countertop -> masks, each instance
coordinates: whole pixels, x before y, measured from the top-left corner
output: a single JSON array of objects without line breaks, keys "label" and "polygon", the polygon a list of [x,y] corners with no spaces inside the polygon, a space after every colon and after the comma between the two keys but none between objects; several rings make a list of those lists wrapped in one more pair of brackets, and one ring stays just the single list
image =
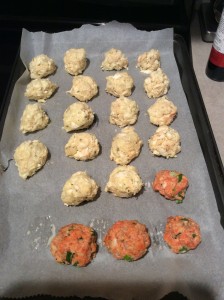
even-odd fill
[{"label": "countertop", "polygon": [[201,35],[200,26],[198,16],[196,11],[192,19],[191,28],[192,57],[193,61],[193,66],[204,102],[210,122],[216,141],[223,164],[224,162],[224,82],[217,82],[210,79],[206,76],[205,72],[206,66],[209,56],[212,45],[212,43],[208,43],[203,41]]}]

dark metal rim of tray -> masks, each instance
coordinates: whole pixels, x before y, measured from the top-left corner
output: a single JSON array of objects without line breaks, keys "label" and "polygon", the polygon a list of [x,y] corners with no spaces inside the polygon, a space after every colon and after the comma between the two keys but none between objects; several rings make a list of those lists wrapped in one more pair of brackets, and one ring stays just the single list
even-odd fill
[{"label": "dark metal rim of tray", "polygon": [[[181,35],[175,34],[174,37],[174,54],[178,67],[182,84],[192,116],[202,150],[207,166],[210,177],[213,187],[220,216],[220,223],[224,229],[224,169],[212,130],[201,94],[193,68],[189,53],[184,39]],[[9,84],[4,99],[0,108],[0,138],[2,132],[13,88],[16,81],[19,77],[24,69],[20,59],[18,50],[18,55],[16,57]],[[87,300],[96,299],[102,300],[105,298],[96,298],[88,297],[80,298],[75,296],[63,298],[61,297],[55,297],[44,295],[33,296],[21,299],[35,299],[33,300],[42,299],[72,299],[76,300],[81,299]],[[186,300],[187,298],[177,292],[170,291],[172,292],[161,299],[162,300]],[[0,298],[5,300],[10,298]]]}]

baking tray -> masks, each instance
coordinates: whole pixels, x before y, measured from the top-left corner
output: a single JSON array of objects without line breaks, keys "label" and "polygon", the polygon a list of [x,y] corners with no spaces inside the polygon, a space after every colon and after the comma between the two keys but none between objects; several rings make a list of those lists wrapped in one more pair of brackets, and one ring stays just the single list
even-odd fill
[{"label": "baking tray", "polygon": [[[223,227],[224,205],[224,176],[223,167],[216,143],[212,131],[206,111],[193,69],[189,54],[184,39],[179,35],[174,35],[174,53],[179,71],[182,84],[188,103],[200,143],[201,147],[207,166],[216,198],[217,204],[220,214],[220,221]],[[16,81],[23,72],[24,68],[19,56],[19,50],[17,55],[6,94],[1,104],[0,119],[0,136],[2,133],[3,127],[13,88]],[[182,299],[184,298],[172,294],[170,299]],[[4,170],[8,166],[3,166]],[[53,296],[48,298],[54,298]],[[76,297],[75,299],[81,299]]]}]

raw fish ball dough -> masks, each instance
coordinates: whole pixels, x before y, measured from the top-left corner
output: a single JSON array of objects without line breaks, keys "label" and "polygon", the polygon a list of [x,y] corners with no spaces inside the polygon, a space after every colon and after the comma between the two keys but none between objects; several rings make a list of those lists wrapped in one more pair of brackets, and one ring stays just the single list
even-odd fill
[{"label": "raw fish ball dough", "polygon": [[141,72],[148,74],[149,74],[153,71],[156,71],[160,66],[160,54],[159,50],[155,49],[151,49],[151,50],[140,55],[139,56],[137,62],[137,68],[139,68]]},{"label": "raw fish ball dough", "polygon": [[67,92],[77,99],[82,102],[87,102],[97,95],[98,91],[98,87],[97,84],[93,78],[89,76],[79,75],[80,76],[76,76],[73,78],[73,82],[71,90]]},{"label": "raw fish ball dough", "polygon": [[137,121],[139,110],[139,108],[136,102],[136,101],[133,100],[123,96],[122,96],[111,103],[111,111],[109,120],[111,124],[114,124],[120,126],[118,127],[123,127],[129,125],[133,125]]},{"label": "raw fish ball dough", "polygon": [[85,103],[81,102],[77,102],[72,104],[65,110],[63,118],[64,128],[66,132],[69,132],[75,130],[79,130],[87,128],[93,123],[94,119],[94,114],[91,108]]},{"label": "raw fish ball dough", "polygon": [[87,64],[86,53],[85,49],[83,48],[71,48],[65,52],[64,59],[64,65],[65,69],[69,74],[73,75],[77,75],[82,73],[85,69]]},{"label": "raw fish ball dough", "polygon": [[25,92],[25,96],[29,99],[31,100],[35,100],[39,102],[45,102],[46,100],[46,99],[50,98],[57,88],[57,85],[49,80],[50,79],[34,79],[28,84]]},{"label": "raw fish ball dough", "polygon": [[159,68],[158,70],[151,73],[150,76],[145,79],[144,84],[144,88],[149,98],[157,98],[167,94],[169,87],[169,80],[166,74]]},{"label": "raw fish ball dough", "polygon": [[160,126],[148,141],[149,148],[153,154],[158,156],[162,156],[166,158],[175,157],[181,151],[180,140],[180,136],[178,132],[174,129],[168,126],[164,125]]},{"label": "raw fish ball dough", "polygon": [[49,122],[49,118],[45,111],[42,109],[40,104],[36,103],[34,104],[30,104],[26,105],[25,109],[21,118],[20,127],[20,131],[22,131],[24,133],[32,132],[43,129],[47,126]]},{"label": "raw fish ball dough", "polygon": [[128,198],[133,196],[137,194],[142,189],[143,185],[143,183],[138,173],[136,168],[134,166],[126,165],[124,166],[119,166],[114,169],[110,175],[109,180],[105,188],[106,193],[107,192],[111,192],[114,196],[124,198]]},{"label": "raw fish ball dough", "polygon": [[85,201],[92,201],[95,197],[97,195],[98,189],[99,188],[95,181],[85,172],[80,171],[75,173],[66,181],[62,191],[61,198],[64,204],[68,206],[76,206]]},{"label": "raw fish ball dough", "polygon": [[105,53],[105,58],[101,65],[102,70],[106,70],[108,71],[113,70],[117,70],[118,71],[123,69],[127,69],[128,65],[128,60],[122,52],[122,51],[118,49],[113,48],[111,49]]},{"label": "raw fish ball dough", "polygon": [[132,77],[126,72],[117,72],[115,75],[106,77],[107,82],[106,85],[106,92],[116,97],[125,96],[129,97],[132,93],[132,90],[134,86],[134,82]]},{"label": "raw fish ball dough", "polygon": [[73,158],[77,160],[83,160],[81,161],[91,160],[95,158],[99,153],[100,150],[99,143],[95,135],[89,133],[84,132],[80,133],[76,133],[72,135],[68,142],[65,146],[65,152],[66,156]]},{"label": "raw fish ball dough", "polygon": [[148,112],[147,110],[149,117],[150,121],[152,124],[160,126],[165,125],[170,125],[174,119],[177,113],[177,107],[173,104],[174,103],[165,96],[162,97],[157,99],[155,103],[149,107]]},{"label": "raw fish ball dough", "polygon": [[17,147],[15,151],[14,156],[15,163],[18,168],[19,174],[19,176],[25,179],[34,175],[37,171],[43,167],[47,160],[48,154],[48,150],[46,146],[44,144],[37,140],[29,140],[22,143]]},{"label": "raw fish ball dough", "polygon": [[121,165],[125,165],[129,163],[135,158],[139,155],[141,148],[142,144],[143,144],[138,135],[135,131],[133,127],[129,126],[127,127],[126,127],[119,133],[113,138],[111,150],[110,155],[110,159],[114,161],[116,162],[114,163]]},{"label": "raw fish ball dough", "polygon": [[31,79],[36,79],[46,77],[49,75],[54,73],[57,67],[56,66],[54,62],[51,58],[44,54],[40,54],[32,59],[29,65],[29,67],[30,75]]}]

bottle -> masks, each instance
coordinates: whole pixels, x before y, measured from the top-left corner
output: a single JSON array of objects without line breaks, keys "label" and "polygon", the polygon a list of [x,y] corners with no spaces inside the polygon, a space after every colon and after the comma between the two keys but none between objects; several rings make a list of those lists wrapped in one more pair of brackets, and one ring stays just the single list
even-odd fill
[{"label": "bottle", "polygon": [[206,75],[211,79],[217,81],[224,81],[224,10],[223,8],[222,12],[218,27],[217,29],[215,38],[213,43],[208,62],[206,68]]}]

